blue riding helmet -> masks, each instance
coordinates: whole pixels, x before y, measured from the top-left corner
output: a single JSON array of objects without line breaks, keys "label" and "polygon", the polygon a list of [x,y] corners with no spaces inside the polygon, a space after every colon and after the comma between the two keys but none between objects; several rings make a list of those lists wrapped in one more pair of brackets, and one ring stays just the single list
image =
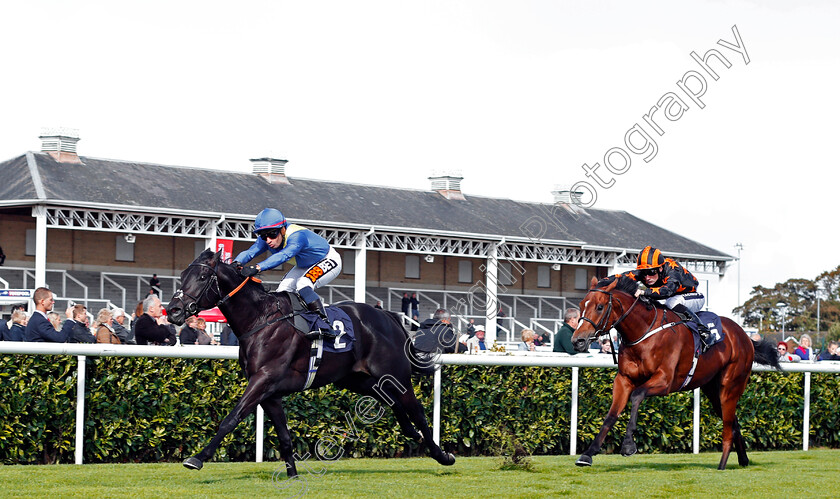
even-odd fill
[{"label": "blue riding helmet", "polygon": [[271,208],[266,208],[258,214],[255,220],[253,231],[255,235],[260,231],[265,229],[276,228],[287,226],[287,222],[284,216],[279,210]]}]

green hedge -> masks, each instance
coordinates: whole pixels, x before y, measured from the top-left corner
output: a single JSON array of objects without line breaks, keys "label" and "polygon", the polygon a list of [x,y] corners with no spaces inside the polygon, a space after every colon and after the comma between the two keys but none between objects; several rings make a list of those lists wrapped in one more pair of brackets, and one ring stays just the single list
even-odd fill
[{"label": "green hedge", "polygon": [[[197,452],[210,441],[221,421],[246,388],[236,361],[144,358],[88,357],[84,461],[89,463],[179,461]],[[554,368],[444,367],[442,379],[442,446],[458,455],[496,455],[505,439],[516,438],[531,454],[568,454],[569,446],[571,369]],[[74,462],[77,359],[73,357],[9,355],[0,358],[0,459],[5,464]],[[329,387],[287,397],[286,409],[297,452],[314,454],[317,441],[329,437],[343,444],[345,456],[394,457],[414,451],[388,409],[380,419],[367,425],[353,411],[360,395]],[[738,408],[744,435],[750,450],[794,449],[801,448],[804,374],[754,373]],[[693,399],[689,392],[646,400],[641,407],[636,439],[640,452],[691,452]],[[613,370],[581,368],[577,450],[582,451],[599,430],[611,401]],[[836,406],[840,375],[812,374],[810,445],[840,448],[840,413]],[[255,460],[255,424],[251,415],[223,443],[214,459],[222,461]],[[703,397],[701,416],[702,450],[719,449],[722,424]],[[432,379],[415,379],[415,389],[431,422]],[[604,444],[604,452],[613,452],[620,444],[630,411],[626,410]],[[272,426],[266,423],[266,459],[279,459],[277,438]]]}]

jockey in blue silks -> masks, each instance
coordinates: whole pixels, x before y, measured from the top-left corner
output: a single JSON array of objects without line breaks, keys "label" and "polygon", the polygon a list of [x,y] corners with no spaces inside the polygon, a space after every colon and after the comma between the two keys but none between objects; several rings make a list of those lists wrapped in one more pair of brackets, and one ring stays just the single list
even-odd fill
[{"label": "jockey in blue silks", "polygon": [[[318,314],[329,324],[323,302],[314,290],[327,284],[340,274],[342,267],[341,257],[336,250],[329,245],[328,241],[314,232],[299,225],[289,223],[280,211],[272,208],[266,208],[256,216],[253,232],[258,238],[249,249],[240,253],[233,262],[240,270],[242,277],[250,277],[262,271],[269,270],[290,261],[294,266],[281,281],[276,291],[296,292],[306,304],[309,310]],[[272,253],[268,258],[256,265],[242,266],[266,251]],[[333,330],[323,332],[328,336]]]}]

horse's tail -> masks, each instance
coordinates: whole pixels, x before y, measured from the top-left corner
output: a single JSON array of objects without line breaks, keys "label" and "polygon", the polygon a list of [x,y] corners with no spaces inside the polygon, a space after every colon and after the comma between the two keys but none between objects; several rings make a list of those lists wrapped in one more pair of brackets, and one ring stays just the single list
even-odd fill
[{"label": "horse's tail", "polygon": [[411,365],[411,369],[413,374],[425,376],[434,374],[436,367],[434,363],[433,355],[428,353],[419,351],[415,348],[408,332],[405,328],[399,314],[391,311],[384,311],[405,335],[406,347],[406,354]]},{"label": "horse's tail", "polygon": [[754,346],[755,354],[754,360],[756,363],[772,367],[777,370],[781,370],[781,369],[776,348],[772,343],[764,339],[758,341],[752,340]]}]

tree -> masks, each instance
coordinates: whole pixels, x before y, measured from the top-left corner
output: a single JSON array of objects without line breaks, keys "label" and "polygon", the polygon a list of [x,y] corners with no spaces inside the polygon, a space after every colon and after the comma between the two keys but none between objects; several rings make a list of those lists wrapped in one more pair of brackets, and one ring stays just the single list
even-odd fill
[{"label": "tree", "polygon": [[[772,289],[756,285],[750,293],[750,298],[742,305],[733,309],[733,313],[741,315],[744,319],[744,325],[758,327],[765,331],[774,330],[781,330],[784,317],[785,331],[817,331],[817,300],[818,292],[820,298],[819,329],[824,331],[836,324],[840,324],[840,265],[835,270],[823,272],[814,280],[797,278],[776,284]],[[786,307],[780,307],[778,303],[784,303]]]}]

